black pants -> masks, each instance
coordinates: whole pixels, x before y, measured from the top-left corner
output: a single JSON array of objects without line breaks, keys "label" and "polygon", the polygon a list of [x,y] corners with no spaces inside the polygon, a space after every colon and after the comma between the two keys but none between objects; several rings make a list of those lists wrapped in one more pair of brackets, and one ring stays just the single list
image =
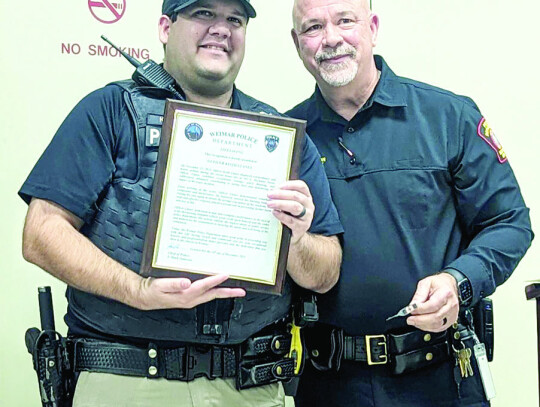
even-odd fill
[{"label": "black pants", "polygon": [[399,376],[393,376],[388,373],[384,366],[368,366],[364,363],[359,362],[343,361],[339,372],[318,372],[308,361],[301,379],[295,402],[297,407],[335,406],[380,407],[486,407],[490,405],[485,399],[483,388],[476,364],[473,361],[474,376],[462,380],[460,387],[461,398],[459,398],[453,374],[453,360],[442,364]]}]

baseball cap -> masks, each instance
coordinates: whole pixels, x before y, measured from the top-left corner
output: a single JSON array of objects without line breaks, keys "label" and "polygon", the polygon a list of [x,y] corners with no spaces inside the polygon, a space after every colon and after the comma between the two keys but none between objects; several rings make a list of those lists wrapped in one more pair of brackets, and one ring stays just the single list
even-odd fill
[{"label": "baseball cap", "polygon": [[[172,14],[189,6],[195,3],[200,0],[164,0],[162,7],[162,13],[165,15],[171,16]],[[244,7],[248,16],[248,17],[252,18],[256,17],[256,13],[254,7],[250,4],[250,0],[238,0]]]}]

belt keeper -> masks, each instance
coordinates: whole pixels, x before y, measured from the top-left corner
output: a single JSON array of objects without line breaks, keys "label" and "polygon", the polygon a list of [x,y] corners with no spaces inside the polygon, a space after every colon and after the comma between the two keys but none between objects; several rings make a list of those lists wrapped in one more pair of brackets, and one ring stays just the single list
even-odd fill
[{"label": "belt keeper", "polygon": [[159,355],[158,350],[156,345],[152,343],[149,343],[147,351],[148,358],[148,362],[147,377],[150,378],[154,378],[159,377],[158,374],[158,357]]},{"label": "belt keeper", "polygon": [[220,377],[224,374],[224,366],[223,353],[221,348],[216,346],[217,347],[212,347],[211,353],[212,365],[211,377],[213,378]]},{"label": "belt keeper", "polygon": [[290,339],[288,339],[283,335],[277,335],[272,338],[270,348],[273,353],[277,355],[283,355],[289,351],[290,345]]},{"label": "belt keeper", "polygon": [[344,347],[344,354],[357,356],[355,355],[356,351],[356,344],[355,337],[345,336],[344,337],[343,345]]}]

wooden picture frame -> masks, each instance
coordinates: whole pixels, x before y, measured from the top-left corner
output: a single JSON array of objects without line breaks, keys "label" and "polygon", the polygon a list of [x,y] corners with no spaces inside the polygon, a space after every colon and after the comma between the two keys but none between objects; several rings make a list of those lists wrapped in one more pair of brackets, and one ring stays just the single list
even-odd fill
[{"label": "wooden picture frame", "polygon": [[185,277],[195,280],[219,273],[226,273],[230,277],[222,286],[243,288],[249,291],[280,295],[284,284],[291,231],[279,222],[266,206],[266,193],[288,179],[298,179],[305,129],[305,121],[278,116],[201,105],[175,100],[167,100],[156,168],[149,216],[140,272],[142,276],[165,277]]}]

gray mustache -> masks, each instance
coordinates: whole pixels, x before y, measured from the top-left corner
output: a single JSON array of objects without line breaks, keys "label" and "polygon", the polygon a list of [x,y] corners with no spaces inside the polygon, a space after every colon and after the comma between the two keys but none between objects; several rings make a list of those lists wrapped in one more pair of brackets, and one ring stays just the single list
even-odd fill
[{"label": "gray mustache", "polygon": [[346,46],[342,46],[333,50],[323,50],[316,53],[315,58],[316,62],[320,64],[322,62],[327,59],[344,56],[349,56],[356,57],[356,49],[352,47]]}]

